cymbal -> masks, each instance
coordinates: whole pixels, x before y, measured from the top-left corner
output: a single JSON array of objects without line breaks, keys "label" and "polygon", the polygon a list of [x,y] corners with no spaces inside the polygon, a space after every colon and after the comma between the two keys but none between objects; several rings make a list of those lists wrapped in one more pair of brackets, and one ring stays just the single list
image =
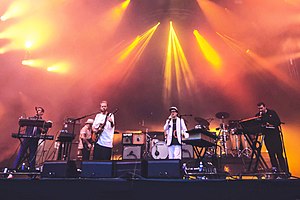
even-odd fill
[{"label": "cymbal", "polygon": [[200,117],[195,117],[195,119],[194,117],[195,121],[199,123],[199,125],[202,125],[208,127],[210,123],[206,120]]},{"label": "cymbal", "polygon": [[218,114],[217,112],[215,116],[219,119],[225,119],[229,117],[230,116],[229,113],[225,112],[218,112]]}]

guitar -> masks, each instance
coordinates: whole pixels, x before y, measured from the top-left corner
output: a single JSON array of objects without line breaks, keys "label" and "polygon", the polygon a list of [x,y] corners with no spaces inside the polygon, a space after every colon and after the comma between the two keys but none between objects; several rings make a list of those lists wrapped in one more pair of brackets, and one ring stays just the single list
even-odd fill
[{"label": "guitar", "polygon": [[104,130],[105,124],[106,126],[107,118],[109,117],[113,114],[115,114],[119,109],[117,108],[114,112],[110,113],[107,114],[109,115],[107,115],[103,124],[100,124],[100,125],[97,130],[98,131],[94,131],[91,136],[91,139],[93,143],[96,143],[98,140],[101,134]]}]

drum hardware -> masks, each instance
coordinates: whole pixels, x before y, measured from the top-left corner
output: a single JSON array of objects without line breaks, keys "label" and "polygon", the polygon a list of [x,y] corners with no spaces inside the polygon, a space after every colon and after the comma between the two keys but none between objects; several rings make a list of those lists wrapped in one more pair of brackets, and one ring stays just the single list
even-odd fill
[{"label": "drum hardware", "polygon": [[231,130],[230,132],[232,139],[233,142],[232,146],[232,150],[233,156],[235,156],[240,157],[245,156],[249,158],[251,155],[251,149],[250,149],[247,141],[244,135],[242,134],[234,134],[236,133],[232,132],[236,130]]},{"label": "drum hardware", "polygon": [[225,154],[227,156],[229,152],[228,150],[229,150],[228,142],[230,141],[229,134],[228,125],[224,123],[226,122],[223,120],[229,118],[230,114],[226,112],[219,112],[215,114],[216,118],[217,118],[221,120],[220,128],[218,129],[219,131],[219,137],[222,149],[221,150],[221,155]]},{"label": "drum hardware", "polygon": [[195,117],[194,119],[197,123],[198,121],[198,124],[199,126],[207,129],[208,131],[210,123],[205,119],[204,119],[200,117]]},{"label": "drum hardware", "polygon": [[245,156],[249,158],[250,158],[251,154],[251,148],[249,148],[249,145],[243,133],[242,128],[239,122],[241,120],[229,120],[229,125],[228,127],[230,131],[231,141],[233,143],[232,146],[232,150],[238,158],[239,157]]},{"label": "drum hardware", "polygon": [[225,119],[229,118],[230,114],[226,112],[218,112],[217,114],[216,112],[216,116],[215,114],[216,118],[221,119]]},{"label": "drum hardware", "polygon": [[152,157],[150,152],[152,139],[151,140],[151,136],[146,132],[146,139],[144,151],[142,156],[144,159],[148,159]]}]

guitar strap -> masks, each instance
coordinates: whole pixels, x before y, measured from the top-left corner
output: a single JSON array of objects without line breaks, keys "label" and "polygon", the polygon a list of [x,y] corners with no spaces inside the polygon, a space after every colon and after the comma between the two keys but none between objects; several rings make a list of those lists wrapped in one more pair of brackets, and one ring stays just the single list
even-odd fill
[{"label": "guitar strap", "polygon": [[110,114],[111,113],[107,113],[105,119],[103,126],[103,130],[105,126],[106,125],[107,119]]}]

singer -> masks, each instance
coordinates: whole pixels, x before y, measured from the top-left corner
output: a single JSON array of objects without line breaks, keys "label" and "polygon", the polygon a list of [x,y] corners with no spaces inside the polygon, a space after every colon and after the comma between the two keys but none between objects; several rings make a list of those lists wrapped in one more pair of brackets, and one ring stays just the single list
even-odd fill
[{"label": "singer", "polygon": [[283,151],[284,147],[282,141],[282,134],[280,124],[281,126],[281,121],[278,115],[275,111],[270,109],[266,107],[265,103],[261,102],[257,104],[259,112],[254,116],[259,117],[260,117],[264,128],[262,129],[262,133],[265,135],[264,140],[270,159],[272,167],[272,171],[275,172],[279,171],[288,173],[287,164],[286,160],[283,155]]},{"label": "singer", "polygon": [[187,138],[190,136],[187,132],[186,134],[187,128],[183,118],[179,117],[179,116],[177,107],[172,106],[169,110],[170,111],[170,115],[166,121],[165,125],[164,126],[164,130],[165,134],[166,142],[168,146],[169,159],[181,159],[182,157],[182,147],[181,149],[182,141],[182,137]]}]

